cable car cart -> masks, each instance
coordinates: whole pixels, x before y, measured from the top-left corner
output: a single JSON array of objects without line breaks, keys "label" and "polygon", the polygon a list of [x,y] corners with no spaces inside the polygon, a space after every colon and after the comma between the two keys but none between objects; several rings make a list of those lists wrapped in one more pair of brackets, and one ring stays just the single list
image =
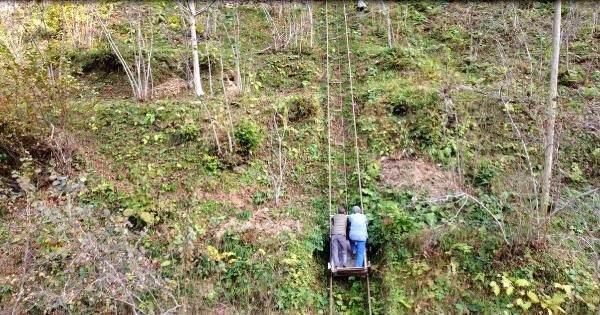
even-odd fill
[{"label": "cable car cart", "polygon": [[[362,267],[355,267],[356,263],[356,257],[354,257],[350,248],[347,248],[347,262],[346,267],[340,266],[335,266],[333,256],[334,255],[331,245],[330,248],[330,258],[328,264],[328,270],[333,276],[340,277],[352,276],[359,277],[365,277],[368,275],[371,265],[367,258],[367,254],[365,252],[365,262]],[[331,243],[331,234],[330,236],[330,245]],[[330,224],[332,224],[331,221],[330,219]]]}]

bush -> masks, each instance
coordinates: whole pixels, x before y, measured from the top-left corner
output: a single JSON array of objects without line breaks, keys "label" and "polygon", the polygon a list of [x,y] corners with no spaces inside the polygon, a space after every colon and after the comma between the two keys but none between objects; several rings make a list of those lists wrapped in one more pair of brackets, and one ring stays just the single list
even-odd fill
[{"label": "bush", "polygon": [[474,173],[468,175],[471,179],[474,186],[488,190],[491,188],[491,184],[493,179],[498,175],[501,169],[498,165],[490,160],[484,159],[479,164],[475,169]]},{"label": "bush", "polygon": [[289,99],[286,105],[286,109],[288,112],[288,116],[290,121],[295,122],[301,121],[318,117],[321,109],[316,100],[311,96],[297,95]]},{"label": "bush", "polygon": [[73,51],[68,56],[72,61],[74,65],[80,69],[82,73],[102,72],[109,73],[122,71],[122,66],[116,55],[112,51],[110,48],[105,46],[92,49],[88,51]]},{"label": "bush", "polygon": [[584,71],[580,68],[573,68],[575,69],[570,69],[566,71],[559,73],[558,77],[559,81],[559,84],[568,87],[575,88],[585,83],[585,78]]},{"label": "bush", "polygon": [[245,119],[237,123],[234,134],[235,139],[240,148],[240,153],[244,155],[251,155],[253,151],[257,149],[262,140],[263,136],[259,126],[253,121]]},{"label": "bush", "polygon": [[171,135],[172,139],[175,143],[182,143],[189,142],[193,141],[197,139],[200,132],[200,129],[196,123],[192,121],[186,121],[184,124],[177,126],[177,128],[171,131]]},{"label": "bush", "polygon": [[[71,113],[71,101],[77,97],[84,89],[72,74],[73,70],[68,60],[64,56],[59,60],[50,60],[43,58],[40,52],[32,49],[27,51],[23,60],[16,60],[12,55],[0,50],[0,77],[5,78],[4,82],[0,87],[0,159],[4,160],[0,168],[0,176],[5,175],[11,168],[20,166],[19,158],[31,156],[42,165],[52,157],[57,157],[57,153],[67,153],[68,158],[54,161],[62,167],[69,160],[72,154],[72,142],[65,132]],[[55,69],[61,74],[50,80],[47,71],[50,66]]]},{"label": "bush", "polygon": [[439,95],[434,91],[426,91],[419,89],[402,89],[390,97],[390,111],[394,116],[401,117],[421,109],[431,108],[435,108],[435,106],[440,100]]},{"label": "bush", "polygon": [[424,58],[425,58],[423,52],[417,49],[413,48],[409,48],[397,46],[398,47],[389,48],[378,54],[376,63],[381,69],[388,70],[395,70],[399,71],[410,70],[414,70],[418,69]]}]

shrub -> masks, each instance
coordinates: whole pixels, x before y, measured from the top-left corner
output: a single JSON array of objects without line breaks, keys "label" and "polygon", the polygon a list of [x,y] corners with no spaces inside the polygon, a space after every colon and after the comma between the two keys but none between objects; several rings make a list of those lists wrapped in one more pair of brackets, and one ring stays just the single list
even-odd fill
[{"label": "shrub", "polygon": [[82,73],[103,72],[108,73],[122,71],[122,67],[117,57],[109,47],[100,47],[91,49],[88,51],[73,51],[68,56],[72,61],[74,65],[80,69]]},{"label": "shrub", "polygon": [[497,176],[500,171],[500,167],[495,163],[489,160],[483,159],[475,169],[474,173],[469,175],[474,186],[486,189],[490,189],[492,180]]},{"label": "shrub", "polygon": [[[65,132],[71,113],[71,101],[82,92],[83,88],[73,75],[71,64],[63,56],[59,61],[42,58],[41,53],[35,50],[28,50],[23,60],[17,60],[10,54],[6,53],[0,49],[0,77],[5,78],[4,82],[0,87],[0,153],[0,158],[6,161],[11,167],[20,165],[19,158],[29,156],[39,161],[41,166],[52,157],[57,158],[56,162],[57,166],[69,168],[64,163],[70,162],[73,147],[71,139]],[[47,72],[48,67],[55,68],[60,75],[50,79]],[[9,171],[7,167],[0,166],[0,175],[5,174]],[[57,159],[60,154],[62,159]]]},{"label": "shrub", "polygon": [[240,153],[244,155],[249,155],[257,149],[262,140],[263,136],[259,126],[253,121],[245,119],[237,123],[234,134],[236,141],[240,148]]},{"label": "shrub", "polygon": [[585,76],[583,70],[579,68],[574,68],[560,73],[558,77],[560,86],[561,85],[570,87],[575,88],[585,83]]},{"label": "shrub", "polygon": [[416,49],[397,46],[398,47],[389,48],[378,54],[376,63],[381,69],[388,70],[395,70],[399,71],[410,70],[417,70],[425,57],[422,51]]},{"label": "shrub", "polygon": [[434,91],[424,91],[426,90],[408,88],[400,90],[390,97],[390,111],[394,116],[401,117],[419,110],[421,109],[432,108],[439,102],[439,95]]},{"label": "shrub", "polygon": [[290,121],[295,122],[318,117],[321,109],[314,97],[310,96],[301,95],[297,95],[289,99],[286,105],[286,109],[288,112],[288,116]]},{"label": "shrub", "polygon": [[181,143],[193,141],[197,139],[200,131],[200,129],[196,123],[192,121],[186,121],[183,125],[177,126],[177,129],[172,130],[171,134],[172,140],[176,143]]}]

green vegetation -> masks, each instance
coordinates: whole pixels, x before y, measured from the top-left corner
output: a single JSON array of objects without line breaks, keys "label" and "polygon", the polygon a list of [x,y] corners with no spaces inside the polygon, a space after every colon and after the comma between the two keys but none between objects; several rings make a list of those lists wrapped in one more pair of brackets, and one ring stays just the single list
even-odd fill
[{"label": "green vegetation", "polygon": [[[195,97],[187,85],[192,73],[188,23],[175,3],[42,3],[21,4],[0,14],[0,253],[0,311],[20,313],[326,313],[329,308],[327,269],[328,251],[328,219],[325,4],[311,3],[312,23],[306,3],[266,4],[216,3],[196,19],[204,97]],[[593,3],[564,3],[564,37],[559,76],[558,150],[550,213],[538,215],[539,179],[543,163],[542,131],[548,84],[552,6],[547,3],[389,3],[393,45],[389,49],[385,17],[378,2],[368,1],[369,10],[360,14],[348,6],[348,30],[355,99],[362,192],[358,190],[342,3],[329,3],[333,206],[358,204],[362,198],[370,221],[368,257],[373,266],[370,279],[374,314],[504,313],[593,314],[600,308],[599,256],[600,242],[600,144],[598,118],[600,77]],[[135,26],[141,12],[153,26],[143,31],[152,41],[152,99],[135,102],[123,67],[97,22],[104,20],[124,58],[135,66]],[[366,284],[363,279],[334,279],[333,306],[336,313],[366,314]],[[235,48],[239,44],[242,89],[236,84]]]}]

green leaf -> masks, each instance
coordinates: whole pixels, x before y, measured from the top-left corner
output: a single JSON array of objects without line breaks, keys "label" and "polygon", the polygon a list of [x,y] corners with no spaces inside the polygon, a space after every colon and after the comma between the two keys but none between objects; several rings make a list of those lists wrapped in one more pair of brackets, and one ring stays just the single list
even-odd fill
[{"label": "green leaf", "polygon": [[501,281],[503,287],[505,288],[512,287],[512,283],[510,279],[509,279],[505,276],[503,274]]},{"label": "green leaf", "polygon": [[482,282],[482,284],[485,280],[485,276],[484,273],[478,272],[480,273],[477,273],[473,279],[473,280]]},{"label": "green leaf", "polygon": [[559,293],[554,293],[552,297],[548,299],[544,299],[541,303],[542,308],[544,308],[553,311],[551,312],[556,312],[567,313],[559,305],[566,301],[567,296],[565,294]]},{"label": "green leaf", "polygon": [[363,188],[362,191],[363,195],[372,196],[374,195],[374,192],[370,189],[367,188]]},{"label": "green leaf", "polygon": [[431,227],[432,227],[436,224],[437,220],[436,214],[432,212],[431,212],[424,214],[424,219],[427,224]]}]

